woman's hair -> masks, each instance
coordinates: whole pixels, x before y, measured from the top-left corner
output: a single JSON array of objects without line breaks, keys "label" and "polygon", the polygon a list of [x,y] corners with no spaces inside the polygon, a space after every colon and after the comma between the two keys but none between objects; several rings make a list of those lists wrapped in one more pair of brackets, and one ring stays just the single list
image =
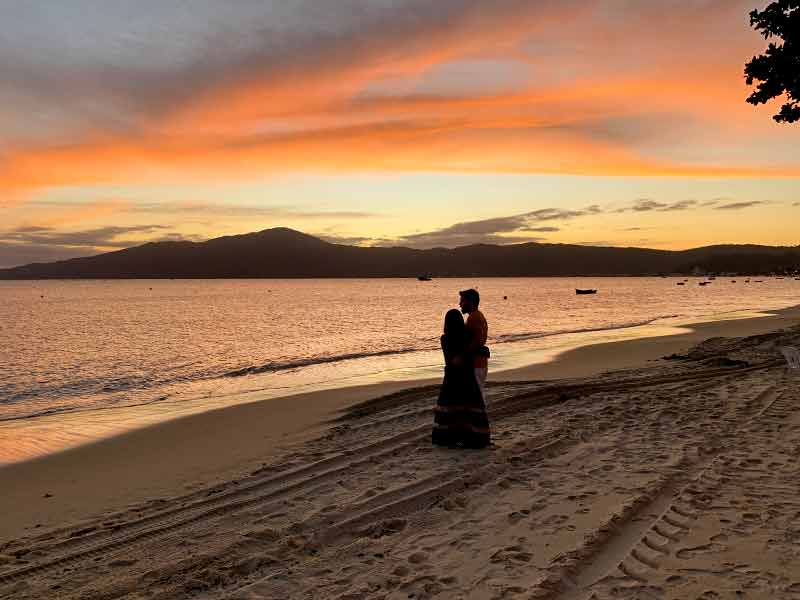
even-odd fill
[{"label": "woman's hair", "polygon": [[448,336],[462,336],[465,331],[465,324],[460,311],[456,309],[451,309],[445,314],[444,329],[444,334]]}]

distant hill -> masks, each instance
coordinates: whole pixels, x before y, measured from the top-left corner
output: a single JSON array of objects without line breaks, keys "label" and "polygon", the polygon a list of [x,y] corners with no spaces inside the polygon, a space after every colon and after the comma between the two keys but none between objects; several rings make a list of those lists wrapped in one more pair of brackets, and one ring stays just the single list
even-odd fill
[{"label": "distant hill", "polygon": [[253,233],[216,238],[205,242],[156,242],[94,256],[42,264],[36,263],[0,271],[0,279],[93,278],[289,278],[312,277],[414,277],[428,272],[434,276],[493,276],[638,275],[668,273],[690,273],[697,270],[715,272],[764,273],[800,269],[800,247],[776,247],[749,245],[712,246],[682,251],[533,243],[506,245],[473,245],[451,249],[369,248],[335,244],[286,228],[276,228]]}]

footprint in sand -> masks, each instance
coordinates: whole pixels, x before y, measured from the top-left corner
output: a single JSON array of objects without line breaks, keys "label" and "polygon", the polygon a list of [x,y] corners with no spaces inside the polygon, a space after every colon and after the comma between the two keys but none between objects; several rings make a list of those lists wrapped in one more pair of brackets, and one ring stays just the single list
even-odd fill
[{"label": "footprint in sand", "polygon": [[374,538],[375,539],[396,534],[405,529],[407,525],[407,520],[398,518],[384,521],[372,525],[361,532],[362,536]]},{"label": "footprint in sand", "polygon": [[742,519],[745,523],[760,523],[762,520],[761,515],[754,513],[744,513],[740,515]]},{"label": "footprint in sand", "polygon": [[449,498],[444,501],[441,505],[444,510],[449,511],[453,511],[458,510],[465,507],[467,502],[463,497],[457,497],[455,498]]},{"label": "footprint in sand", "polygon": [[[407,590],[418,585],[422,585],[424,590],[428,586],[434,584],[441,589],[441,587],[436,581],[435,577],[428,575],[422,575],[405,581],[401,582],[400,587],[401,590]],[[413,595],[409,594],[409,598],[414,597]],[[430,593],[426,589],[426,593]]]},{"label": "footprint in sand", "polygon": [[138,561],[134,560],[122,559],[118,559],[108,563],[108,566],[113,567],[125,567],[134,565]]},{"label": "footprint in sand", "polygon": [[263,528],[265,529],[260,529],[249,531],[244,534],[245,537],[252,538],[259,540],[268,541],[273,541],[278,539],[282,536],[276,530],[269,528]]},{"label": "footprint in sand", "polygon": [[695,547],[681,549],[675,555],[680,559],[691,559],[697,556],[725,550],[726,546],[716,543],[713,543]]},{"label": "footprint in sand", "polygon": [[403,565],[400,565],[394,569],[393,574],[400,577],[404,577],[410,574],[410,570],[407,566]]},{"label": "footprint in sand", "polygon": [[541,523],[544,525],[559,525],[569,520],[569,517],[565,515],[552,515],[546,519]]}]

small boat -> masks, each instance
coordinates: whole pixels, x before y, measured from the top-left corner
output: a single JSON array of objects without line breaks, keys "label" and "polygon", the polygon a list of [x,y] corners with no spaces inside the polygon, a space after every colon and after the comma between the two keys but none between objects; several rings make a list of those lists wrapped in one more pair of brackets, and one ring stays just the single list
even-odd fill
[{"label": "small boat", "polygon": [[736,280],[731,280],[731,283],[735,283],[738,281]]},{"label": "small boat", "polygon": [[697,285],[701,286],[705,286],[712,282],[708,281],[702,281],[697,283],[699,284]]},{"label": "small boat", "polygon": [[677,285],[679,286],[683,286],[686,284],[683,282],[677,282],[676,286]]},{"label": "small boat", "polygon": [[596,294],[598,290],[594,289],[577,289],[576,287],[575,292],[578,295],[583,295]]},{"label": "small boat", "polygon": [[419,281],[430,281],[432,280],[432,276],[430,275],[422,275],[418,276],[418,278]]}]

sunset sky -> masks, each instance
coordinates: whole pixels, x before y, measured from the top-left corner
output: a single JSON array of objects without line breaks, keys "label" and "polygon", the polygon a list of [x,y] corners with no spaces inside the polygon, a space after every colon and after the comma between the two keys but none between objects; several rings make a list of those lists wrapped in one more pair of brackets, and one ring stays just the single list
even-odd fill
[{"label": "sunset sky", "polygon": [[285,225],[341,243],[423,247],[530,241],[678,248],[718,243],[800,244],[800,126],[774,123],[780,102],[756,108],[746,103],[743,64],[767,44],[748,24],[748,11],[768,4],[758,0],[491,0],[290,0],[221,2],[217,0],[71,0],[49,3],[0,0],[0,267],[86,255],[160,239],[197,240]]}]

